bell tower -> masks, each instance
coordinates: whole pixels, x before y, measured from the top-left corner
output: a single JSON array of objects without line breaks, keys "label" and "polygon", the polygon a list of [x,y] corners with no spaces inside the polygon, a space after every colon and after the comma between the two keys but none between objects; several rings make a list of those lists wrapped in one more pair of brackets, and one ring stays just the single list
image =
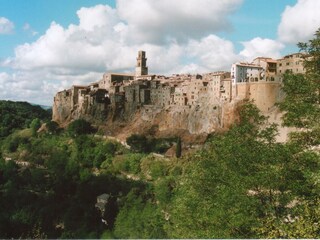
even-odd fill
[{"label": "bell tower", "polygon": [[146,65],[147,58],[145,56],[145,51],[141,51],[141,49],[138,53],[136,69],[135,74],[137,76],[148,75],[148,67]]}]

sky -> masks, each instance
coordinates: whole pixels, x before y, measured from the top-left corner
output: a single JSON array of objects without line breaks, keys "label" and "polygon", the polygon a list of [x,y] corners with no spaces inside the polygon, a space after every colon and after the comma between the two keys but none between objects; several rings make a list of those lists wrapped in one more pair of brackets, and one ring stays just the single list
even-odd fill
[{"label": "sky", "polygon": [[0,0],[0,100],[26,101],[51,106],[55,93],[76,84],[87,84],[100,80],[104,72],[134,72],[137,53],[140,49],[146,51],[149,73],[169,75],[176,73],[204,73],[224,70],[229,72],[232,63],[240,61],[250,61],[259,56],[276,58],[299,51],[295,44],[308,41],[320,26],[320,0],[27,0]]}]

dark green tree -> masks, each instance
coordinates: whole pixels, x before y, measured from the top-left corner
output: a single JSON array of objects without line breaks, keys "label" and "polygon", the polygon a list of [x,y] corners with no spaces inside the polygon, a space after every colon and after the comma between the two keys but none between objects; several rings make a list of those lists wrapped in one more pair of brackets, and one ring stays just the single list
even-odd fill
[{"label": "dark green tree", "polygon": [[91,124],[87,121],[83,119],[79,119],[75,120],[69,124],[67,129],[68,133],[72,136],[76,136],[80,135],[93,133],[93,129],[94,130]]},{"label": "dark green tree", "polygon": [[0,137],[5,137],[12,133],[15,129],[21,129],[29,127],[32,120],[37,118],[43,121],[46,121],[51,118],[51,114],[47,111],[43,109],[39,106],[35,106],[30,104],[26,102],[20,102],[6,101],[0,100]]},{"label": "dark green tree", "polygon": [[181,157],[182,149],[181,142],[181,138],[179,137],[177,141],[176,148],[176,157],[179,158]]},{"label": "dark green tree", "polygon": [[46,123],[46,125],[47,129],[50,134],[53,134],[58,132],[59,126],[57,122],[53,121],[50,121]]},{"label": "dark green tree", "polygon": [[148,150],[148,140],[146,136],[137,134],[132,134],[131,136],[126,139],[127,144],[130,146],[133,151],[140,152],[147,152]]}]

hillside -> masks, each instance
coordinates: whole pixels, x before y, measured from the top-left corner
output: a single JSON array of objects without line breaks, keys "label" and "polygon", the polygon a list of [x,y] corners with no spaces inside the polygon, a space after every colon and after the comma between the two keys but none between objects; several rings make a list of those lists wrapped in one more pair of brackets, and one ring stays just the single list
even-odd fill
[{"label": "hillside", "polygon": [[44,121],[47,121],[51,119],[51,115],[50,111],[44,109],[39,106],[35,106],[30,104],[26,102],[16,102],[10,101],[0,100],[0,138],[5,137],[12,133],[15,129],[22,129],[28,127],[33,119],[38,118]]}]

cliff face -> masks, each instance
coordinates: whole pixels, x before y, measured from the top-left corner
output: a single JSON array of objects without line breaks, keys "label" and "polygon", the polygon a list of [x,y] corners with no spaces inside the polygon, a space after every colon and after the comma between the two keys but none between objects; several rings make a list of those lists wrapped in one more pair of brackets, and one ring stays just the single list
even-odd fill
[{"label": "cliff face", "polygon": [[91,91],[87,91],[87,96],[74,101],[74,95],[76,94],[81,96],[81,92],[70,89],[57,93],[54,99],[53,110],[53,120],[57,122],[62,126],[65,126],[73,120],[83,118],[101,126],[104,126],[109,135],[113,135],[118,137],[123,140],[127,137],[134,133],[149,134],[173,133],[177,134],[182,131],[197,135],[202,134],[206,134],[225,127],[226,117],[229,117],[225,114],[228,103],[220,103],[217,101],[203,101],[199,99],[192,105],[187,105],[179,106],[175,105],[143,104],[134,100],[128,101],[128,94],[120,95],[112,94],[99,102],[93,102],[93,95]]},{"label": "cliff face", "polygon": [[71,95],[70,91],[64,91],[56,94],[55,98],[54,96],[54,101],[52,109],[53,114],[52,119],[54,121],[55,121],[60,124],[63,125],[67,124],[72,119],[72,115],[71,113],[72,109],[71,104]]}]

